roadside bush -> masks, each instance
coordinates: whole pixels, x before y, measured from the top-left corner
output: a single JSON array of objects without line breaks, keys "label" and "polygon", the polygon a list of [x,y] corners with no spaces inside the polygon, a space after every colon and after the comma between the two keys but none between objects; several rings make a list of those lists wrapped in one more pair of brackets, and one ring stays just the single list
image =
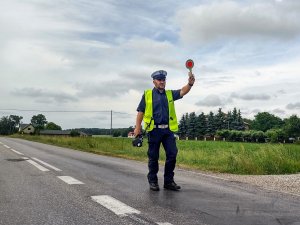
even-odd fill
[{"label": "roadside bush", "polygon": [[245,131],[243,132],[242,133],[242,138],[245,140],[243,141],[250,142],[251,142],[251,132],[249,131]]},{"label": "roadside bush", "polygon": [[80,135],[80,134],[77,130],[73,130],[70,132],[70,136],[73,137],[79,137]]},{"label": "roadside bush", "polygon": [[281,142],[286,138],[285,135],[284,131],[281,129],[271,129],[269,130],[265,133],[266,135],[270,140],[270,142],[274,143],[277,142]]},{"label": "roadside bush", "polygon": [[222,138],[224,138],[228,139],[230,135],[230,132],[232,131],[225,129],[227,130],[217,130],[216,135]]},{"label": "roadside bush", "polygon": [[263,131],[256,131],[252,133],[252,141],[253,139],[257,142],[261,142],[259,143],[265,142],[265,139],[266,137]]}]

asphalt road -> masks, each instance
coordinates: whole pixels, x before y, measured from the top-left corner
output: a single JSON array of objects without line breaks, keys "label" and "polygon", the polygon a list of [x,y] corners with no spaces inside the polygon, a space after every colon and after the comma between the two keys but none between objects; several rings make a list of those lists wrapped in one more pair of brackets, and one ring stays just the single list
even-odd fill
[{"label": "asphalt road", "polygon": [[[159,192],[150,191],[146,180],[147,164],[123,159],[101,156],[48,145],[21,140],[0,137],[0,225],[63,225],[126,224],[189,225],[197,224],[244,225],[262,225],[277,224],[300,225],[300,197],[278,192],[274,192],[262,189],[242,183],[228,181],[194,172],[179,170],[175,171],[176,182],[182,186],[182,190],[177,192],[162,189],[163,181],[161,172],[158,177],[161,188]],[[159,170],[163,171],[162,165]]]}]

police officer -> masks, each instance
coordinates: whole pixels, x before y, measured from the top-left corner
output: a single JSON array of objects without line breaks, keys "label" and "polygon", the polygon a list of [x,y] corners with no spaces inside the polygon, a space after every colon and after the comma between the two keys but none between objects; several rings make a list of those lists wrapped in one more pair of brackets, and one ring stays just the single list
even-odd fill
[{"label": "police officer", "polygon": [[148,164],[149,172],[147,176],[151,191],[159,191],[159,188],[157,175],[159,168],[158,162],[159,156],[159,150],[161,142],[165,150],[166,156],[164,176],[164,188],[167,189],[176,191],[182,188],[174,182],[174,171],[176,162],[176,158],[178,150],[175,141],[174,132],[178,131],[178,124],[174,105],[174,101],[180,99],[190,91],[195,81],[194,75],[190,72],[189,73],[188,84],[177,90],[165,90],[167,72],[163,70],[155,71],[151,76],[153,79],[154,89],[145,91],[139,104],[137,110],[136,127],[135,125],[134,135],[136,136],[141,133],[141,123],[143,119],[145,124],[144,126],[148,134],[148,141],[149,145],[148,152]]}]

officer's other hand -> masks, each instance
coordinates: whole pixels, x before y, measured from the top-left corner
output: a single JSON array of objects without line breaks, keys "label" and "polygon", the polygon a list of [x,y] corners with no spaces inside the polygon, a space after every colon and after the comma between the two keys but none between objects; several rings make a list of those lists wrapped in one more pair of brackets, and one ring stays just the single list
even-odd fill
[{"label": "officer's other hand", "polygon": [[134,136],[136,137],[141,134],[141,129],[139,128],[135,128],[134,131]]}]

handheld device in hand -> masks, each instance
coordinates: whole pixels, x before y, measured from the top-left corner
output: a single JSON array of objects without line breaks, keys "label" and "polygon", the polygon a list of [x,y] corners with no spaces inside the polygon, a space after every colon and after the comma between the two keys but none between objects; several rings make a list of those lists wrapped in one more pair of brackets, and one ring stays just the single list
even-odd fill
[{"label": "handheld device in hand", "polygon": [[191,75],[192,73],[192,69],[194,66],[194,61],[192,59],[188,59],[185,64],[187,69],[189,69],[190,73]]},{"label": "handheld device in hand", "polygon": [[143,135],[141,134],[139,135],[137,135],[132,141],[132,145],[135,147],[142,147],[143,139]]}]

